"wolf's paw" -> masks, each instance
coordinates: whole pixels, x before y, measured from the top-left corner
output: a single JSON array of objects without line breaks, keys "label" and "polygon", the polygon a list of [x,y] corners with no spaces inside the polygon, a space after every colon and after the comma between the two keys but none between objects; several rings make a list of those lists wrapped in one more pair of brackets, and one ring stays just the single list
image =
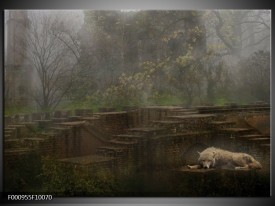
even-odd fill
[{"label": "wolf's paw", "polygon": [[190,169],[200,169],[202,167],[199,165],[188,165],[186,166]]}]

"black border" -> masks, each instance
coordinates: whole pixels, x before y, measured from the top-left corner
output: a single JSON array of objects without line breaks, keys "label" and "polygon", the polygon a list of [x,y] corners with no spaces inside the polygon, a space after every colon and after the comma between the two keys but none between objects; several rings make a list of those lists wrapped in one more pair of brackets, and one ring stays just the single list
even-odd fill
[{"label": "black border", "polygon": [[[6,0],[1,3],[1,18],[0,23],[2,28],[0,45],[1,53],[0,57],[1,65],[0,80],[1,84],[0,95],[3,97],[3,71],[4,49],[4,11],[6,9],[95,9],[111,10],[120,9],[143,9],[148,10],[152,9],[167,10],[184,9],[182,10],[192,9],[196,10],[215,9],[265,9],[272,10],[272,1],[264,0],[192,0],[16,0]],[[35,204],[68,204],[77,205],[81,204],[104,205],[108,204],[109,205],[156,205],[160,204],[167,205],[240,205],[256,205],[271,205],[275,198],[272,196],[272,192],[274,193],[271,186],[271,197],[269,198],[57,198],[49,202],[32,202]],[[3,173],[3,137],[0,140],[0,163],[1,167],[0,174],[0,192],[3,191],[2,181]],[[1,134],[3,134],[3,99],[1,97],[0,106],[0,126]],[[273,99],[274,96],[273,83],[272,81],[271,92],[271,123],[275,114],[273,108],[274,104]],[[274,158],[271,158],[272,167],[272,176],[274,176]],[[273,126],[271,130],[271,141],[275,130],[275,125],[271,124]],[[272,63],[271,74],[271,79],[274,79],[273,65]],[[13,202],[17,204],[30,204],[30,202]],[[272,52],[272,59],[275,57],[274,53]],[[273,51],[274,46],[272,40],[272,51]],[[272,33],[274,31],[272,23]],[[271,149],[271,157],[273,153]]]}]

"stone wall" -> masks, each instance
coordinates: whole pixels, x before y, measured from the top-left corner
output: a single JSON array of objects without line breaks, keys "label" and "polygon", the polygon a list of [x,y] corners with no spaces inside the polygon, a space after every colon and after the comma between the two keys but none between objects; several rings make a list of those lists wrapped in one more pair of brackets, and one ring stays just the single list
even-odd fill
[{"label": "stone wall", "polygon": [[126,131],[124,130],[129,128],[129,119],[127,113],[128,112],[105,112],[101,113],[94,113],[100,118],[96,121],[95,122],[95,126],[99,128],[100,128],[100,130],[110,136],[117,135],[115,134],[120,134],[125,132]]},{"label": "stone wall", "polygon": [[[41,142],[37,145],[29,145],[30,147],[35,149],[42,155],[49,156],[47,155],[53,156],[57,158],[66,158],[78,156],[83,156],[97,153],[96,152],[96,148],[101,146],[102,142],[88,133],[88,132],[79,128],[70,128],[63,131],[58,134],[48,135],[50,134],[44,135],[40,135],[40,138],[43,138],[44,141]],[[33,143],[35,140],[34,138],[31,142]]]},{"label": "stone wall", "polygon": [[[266,148],[258,149],[254,149],[253,144],[236,139],[232,139],[232,131],[223,129],[232,128],[232,124],[229,120],[235,117],[240,118],[238,114],[233,113],[224,115],[219,111],[218,115],[208,114],[204,111],[202,115],[193,109],[186,109],[175,107],[147,107],[121,112],[107,112],[93,113],[89,111],[85,113],[79,110],[77,114],[83,116],[74,116],[77,120],[69,122],[69,116],[72,112],[66,112],[67,116],[57,116],[61,112],[55,112],[55,118],[63,118],[65,122],[52,122],[45,126],[46,132],[30,138],[26,138],[29,134],[24,134],[23,146],[36,150],[43,155],[51,155],[57,158],[68,158],[99,154],[99,152],[105,156],[117,158],[116,164],[120,167],[130,167],[134,165],[143,169],[156,168],[154,169],[173,168],[178,167],[189,162],[194,162],[197,157],[197,151],[201,151],[208,146],[214,146],[234,151],[242,150],[258,157],[265,154],[264,157],[268,157],[268,144]],[[46,116],[42,116],[38,114],[33,114],[29,123],[39,125]],[[119,152],[119,148],[127,148],[126,152]],[[233,135],[238,136],[244,135],[237,133]],[[13,124],[9,118],[7,118],[11,125]],[[5,145],[13,144],[11,141]],[[237,126],[243,126],[238,123]],[[51,132],[50,128],[54,128]]]}]

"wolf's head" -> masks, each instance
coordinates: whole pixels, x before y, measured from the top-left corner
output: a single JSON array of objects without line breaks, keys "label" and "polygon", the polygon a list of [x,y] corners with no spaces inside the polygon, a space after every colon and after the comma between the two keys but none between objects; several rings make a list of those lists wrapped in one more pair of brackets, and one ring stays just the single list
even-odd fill
[{"label": "wolf's head", "polygon": [[250,155],[245,154],[243,157],[244,161],[245,160],[248,165],[250,169],[262,169],[262,165],[259,163],[261,162],[259,162]]},{"label": "wolf's head", "polygon": [[210,152],[198,152],[200,156],[199,157],[198,161],[199,163],[202,167],[202,168],[207,169],[209,169],[215,166],[215,161],[216,163],[215,157],[215,153],[213,152],[208,153]]}]

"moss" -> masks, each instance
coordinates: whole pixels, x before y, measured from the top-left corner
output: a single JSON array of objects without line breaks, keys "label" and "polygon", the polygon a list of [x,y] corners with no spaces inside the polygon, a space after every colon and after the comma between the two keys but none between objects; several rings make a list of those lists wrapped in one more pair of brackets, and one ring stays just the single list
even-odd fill
[{"label": "moss", "polygon": [[37,111],[38,110],[33,109],[33,107],[19,107],[5,106],[4,110],[4,114],[8,116],[10,115],[21,114],[30,114]]}]

